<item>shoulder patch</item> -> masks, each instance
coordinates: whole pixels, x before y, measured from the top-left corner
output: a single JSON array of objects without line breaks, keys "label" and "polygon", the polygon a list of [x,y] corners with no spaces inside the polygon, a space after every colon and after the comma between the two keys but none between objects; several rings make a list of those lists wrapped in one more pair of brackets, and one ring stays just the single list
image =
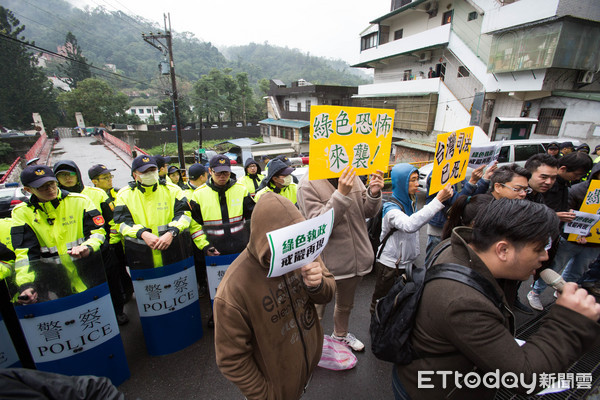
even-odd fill
[{"label": "shoulder patch", "polygon": [[93,222],[98,226],[103,226],[105,223],[105,221],[102,215],[98,215],[98,216],[93,217]]}]

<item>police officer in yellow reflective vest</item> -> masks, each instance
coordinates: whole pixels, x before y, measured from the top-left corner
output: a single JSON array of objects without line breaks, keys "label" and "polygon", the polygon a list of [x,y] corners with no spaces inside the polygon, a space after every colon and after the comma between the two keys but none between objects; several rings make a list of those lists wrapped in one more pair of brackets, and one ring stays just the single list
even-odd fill
[{"label": "police officer in yellow reflective vest", "polygon": [[[98,252],[105,241],[104,218],[89,198],[81,194],[64,192],[58,188],[56,179],[51,169],[43,165],[33,165],[25,168],[21,174],[21,181],[26,191],[33,194],[28,202],[17,205],[12,212],[13,226],[11,230],[11,237],[16,258],[15,263],[15,282],[20,293],[19,302],[25,304],[35,303],[39,300],[47,300],[48,291],[52,291],[59,297],[84,291],[95,282],[92,277],[105,274],[94,265],[86,265],[69,261],[71,257],[61,257],[62,265],[56,265],[43,271],[29,262],[36,260],[42,260],[49,257],[69,255],[75,259],[87,257],[92,252]],[[42,272],[52,274],[51,288],[41,276]]]},{"label": "police officer in yellow reflective vest", "polygon": [[293,167],[289,166],[283,161],[276,158],[269,163],[269,170],[267,177],[262,182],[254,198],[254,202],[258,202],[261,196],[265,193],[271,191],[289,199],[295,206],[297,202],[297,185],[293,181],[292,173],[295,169]]},{"label": "police officer in yellow reflective vest", "polygon": [[193,212],[193,219],[190,230],[195,244],[199,249],[204,250],[206,255],[212,256],[222,254],[233,254],[243,251],[248,242],[248,231],[244,229],[245,221],[250,219],[254,204],[245,186],[231,179],[231,166],[229,158],[223,155],[216,155],[209,161],[209,169],[210,177],[208,182],[195,190],[190,201]]},{"label": "police officer in yellow reflective vest", "polygon": [[254,196],[261,182],[264,178],[264,175],[261,174],[261,169],[259,165],[254,158],[249,158],[245,161],[244,168],[245,172],[245,176],[237,180],[241,183],[245,185],[252,198]]},{"label": "police officer in yellow reflective vest", "polygon": [[145,268],[160,267],[164,265],[162,252],[170,247],[175,237],[188,228],[191,220],[189,205],[180,188],[172,184],[166,184],[163,180],[159,180],[157,164],[152,156],[142,155],[135,158],[132,163],[132,175],[135,180],[118,192],[115,203],[114,218],[118,230],[123,236],[125,244],[125,253],[128,265],[133,268]]},{"label": "police officer in yellow reflective vest", "polygon": [[0,280],[5,279],[11,276],[13,272],[15,256],[11,238],[12,218],[2,218],[0,221]]}]

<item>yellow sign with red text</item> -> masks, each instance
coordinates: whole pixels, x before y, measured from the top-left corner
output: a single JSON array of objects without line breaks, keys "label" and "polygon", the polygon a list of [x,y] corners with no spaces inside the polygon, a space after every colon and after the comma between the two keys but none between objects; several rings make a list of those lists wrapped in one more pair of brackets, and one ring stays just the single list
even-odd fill
[{"label": "yellow sign with red text", "polygon": [[390,155],[395,110],[386,109],[362,108],[345,106],[311,106],[309,179],[313,180],[339,177],[344,169],[350,165],[355,169],[358,176],[372,173],[378,170],[387,171]]},{"label": "yellow sign with red text", "polygon": [[452,132],[443,133],[437,136],[434,166],[431,174],[430,195],[438,192],[448,184],[453,184],[461,181],[465,178],[470,155],[471,145],[473,139],[474,127],[468,127]]}]

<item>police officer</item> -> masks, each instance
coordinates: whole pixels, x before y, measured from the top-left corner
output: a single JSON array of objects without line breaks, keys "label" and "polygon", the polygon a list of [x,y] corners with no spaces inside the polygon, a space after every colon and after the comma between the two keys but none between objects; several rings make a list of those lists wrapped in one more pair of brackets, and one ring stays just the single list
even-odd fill
[{"label": "police officer", "polygon": [[188,182],[184,185],[186,185],[186,189],[184,189],[184,194],[188,201],[191,200],[194,190],[199,187],[203,185],[207,182],[208,178],[208,172],[205,166],[198,163],[194,163],[189,167],[188,172]]},{"label": "police officer", "polygon": [[193,212],[193,220],[191,226],[191,232],[194,242],[199,249],[204,250],[207,255],[232,254],[241,252],[245,247],[248,241],[248,231],[244,228],[245,220],[250,218],[254,205],[253,201],[244,185],[231,179],[231,166],[229,158],[223,155],[216,155],[209,161],[209,169],[210,177],[207,183],[195,190],[190,201]]},{"label": "police officer", "polygon": [[85,186],[82,181],[80,171],[75,162],[68,160],[61,160],[54,165],[53,171],[58,181],[59,188],[69,192],[80,193],[89,197],[97,208],[101,212],[105,222],[104,228],[109,238],[102,247],[102,257],[106,272],[106,275],[117,320],[120,325],[126,324],[129,320],[128,316],[123,312],[124,302],[124,298],[120,280],[120,275],[116,258],[110,248],[110,231],[115,232],[113,217],[114,202],[110,200],[107,193],[103,189],[96,187]]},{"label": "police officer", "polygon": [[[12,211],[13,226],[11,230],[11,238],[15,253],[15,280],[20,294],[19,303],[28,304],[47,299],[48,293],[43,289],[49,289],[40,280],[37,274],[41,272],[30,265],[30,261],[60,255],[69,255],[76,259],[87,257],[93,252],[98,252],[105,241],[104,219],[91,200],[87,197],[78,193],[70,193],[59,189],[53,172],[49,167],[42,165],[33,165],[25,168],[21,174],[21,181],[25,190],[32,194],[30,200],[16,206]],[[82,292],[96,283],[90,276],[104,275],[103,271],[97,271],[94,265],[87,265],[84,271],[65,257],[65,262],[52,271],[54,279],[52,289],[59,297]]]},{"label": "police officer", "polygon": [[[119,277],[120,286],[120,290],[125,304],[131,299],[134,291],[132,282],[126,268],[126,261],[123,249],[123,240],[121,235],[115,228],[113,223],[110,230],[110,237],[109,241],[110,247],[114,256],[115,268]],[[88,169],[88,176],[96,188],[99,188],[105,191],[109,200],[112,203],[114,211],[114,204],[119,188],[113,187],[113,177],[112,173],[116,169],[110,169],[102,164],[97,164]]]},{"label": "police officer", "polygon": [[276,158],[269,163],[269,172],[266,178],[262,181],[254,198],[255,202],[258,202],[260,197],[267,192],[272,191],[289,199],[293,204],[297,204],[297,185],[293,181],[292,173],[295,169],[287,165],[281,160]]},{"label": "police officer", "polygon": [[176,185],[180,187],[183,191],[187,189],[187,185],[185,183],[182,175],[180,169],[173,165],[172,165],[168,167],[168,176],[171,182]]},{"label": "police officer", "polygon": [[134,179],[129,185],[121,189],[117,195],[114,216],[118,231],[124,236],[126,261],[130,267],[146,268],[153,267],[160,267],[167,263],[163,258],[170,255],[162,253],[169,248],[176,237],[189,227],[191,218],[189,205],[181,190],[172,184],[166,184],[163,180],[159,180],[158,169],[156,162],[152,156],[142,155],[135,158],[132,163],[132,175]]},{"label": "police officer", "polygon": [[248,158],[244,164],[245,176],[238,180],[241,183],[245,185],[252,198],[254,196],[261,182],[264,178],[264,175],[261,174],[261,169],[257,162],[252,158]]}]

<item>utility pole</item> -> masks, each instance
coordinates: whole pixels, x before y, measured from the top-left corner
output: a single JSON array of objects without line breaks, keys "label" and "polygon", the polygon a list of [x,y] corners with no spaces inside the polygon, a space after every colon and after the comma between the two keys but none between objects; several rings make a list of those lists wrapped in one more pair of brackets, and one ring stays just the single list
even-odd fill
[{"label": "utility pole", "polygon": [[[171,31],[170,14],[164,15],[165,33],[163,34],[159,32],[156,34],[151,33],[147,35],[142,33],[142,36],[144,41],[161,51],[164,55],[168,54],[169,58],[169,66],[172,88],[171,93],[167,92],[171,97],[173,104],[176,133],[176,139],[178,151],[179,166],[185,176],[186,169],[183,148],[181,133],[181,124],[179,112],[178,96],[172,48],[172,38]],[[166,40],[166,45],[162,43],[160,39]],[[170,27],[167,30],[167,19]]]}]

